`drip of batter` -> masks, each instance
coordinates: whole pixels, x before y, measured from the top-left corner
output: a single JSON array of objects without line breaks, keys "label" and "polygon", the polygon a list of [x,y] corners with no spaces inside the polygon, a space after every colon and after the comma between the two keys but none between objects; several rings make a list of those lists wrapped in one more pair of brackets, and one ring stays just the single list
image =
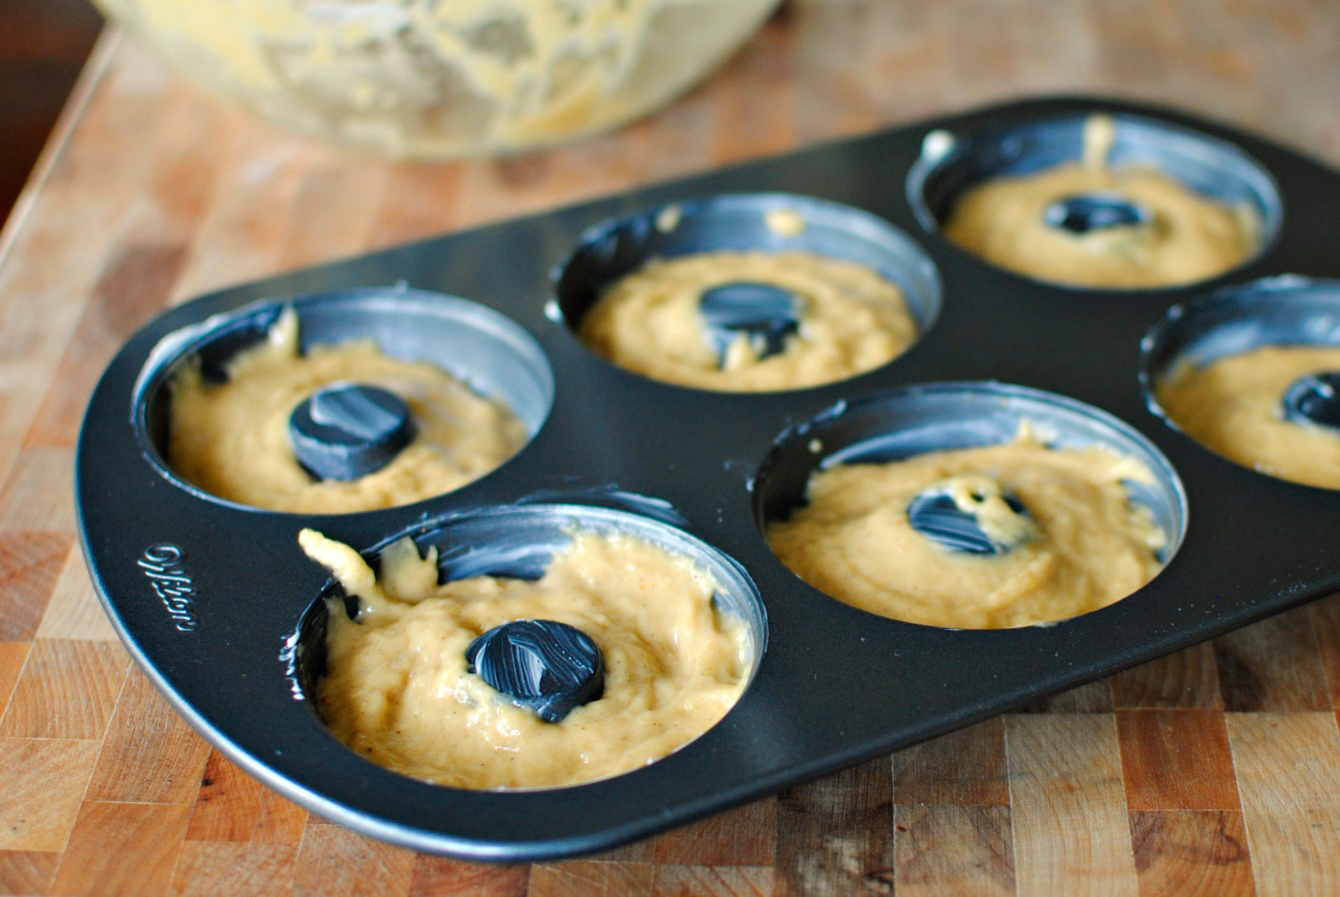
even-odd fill
[{"label": "drip of batter", "polygon": [[[1048,449],[1026,425],[1013,442],[976,448],[933,452],[894,462],[840,465],[814,474],[808,486],[808,502],[787,520],[771,523],[766,538],[781,561],[809,583],[834,598],[879,615],[932,626],[978,629],[1014,627],[1069,618],[1111,604],[1143,586],[1161,567],[1156,553],[1166,540],[1148,508],[1131,503],[1124,482],[1153,482],[1153,474],[1138,461],[1098,446],[1081,449]],[[905,509],[932,487],[961,497],[1008,551],[975,553],[956,550],[914,528]],[[1027,517],[1003,500],[1016,495]]]},{"label": "drip of batter", "polygon": [[[916,339],[917,327],[900,289],[873,269],[856,263],[806,252],[716,251],[652,261],[614,285],[581,320],[580,337],[595,351],[619,365],[657,380],[712,390],[748,392],[801,388],[844,379],[883,365],[902,353]],[[743,283],[770,285],[795,296],[797,326],[778,347],[761,345],[742,334],[721,353],[708,331],[701,308],[703,293],[728,285]]]},{"label": "drip of batter", "polygon": [[[1093,116],[1086,122],[1083,161],[1064,164],[1033,174],[998,178],[966,191],[944,224],[944,236],[989,261],[1020,274],[1059,283],[1116,288],[1158,287],[1192,282],[1222,274],[1248,258],[1260,242],[1260,221],[1246,204],[1232,206],[1194,192],[1164,173],[1148,167],[1110,167],[1107,161],[1116,138],[1116,124],[1110,116]],[[1074,229],[1055,225],[1057,207],[1081,197],[1097,197],[1129,209],[1110,226]]]},{"label": "drip of batter", "polygon": [[[423,556],[407,537],[384,551],[378,578],[354,549],[306,529],[298,539],[307,556],[330,569],[347,593],[358,597],[358,615],[351,621],[342,600],[328,600],[327,671],[317,690],[321,716],[340,740],[373,761],[405,775],[470,789],[554,787],[604,778],[645,766],[694,740],[719,721],[742,694],[752,663],[753,645],[745,622],[714,607],[715,581],[689,559],[628,535],[574,534],[571,547],[556,554],[541,579],[534,581],[482,576],[439,584],[436,549]],[[558,722],[547,722],[505,697],[469,669],[469,649],[479,636],[513,620],[552,620],[586,633],[604,656],[604,686],[599,698],[573,708]]]},{"label": "drip of batter", "polygon": [[1319,372],[1340,370],[1340,346],[1273,345],[1229,356],[1201,366],[1187,365],[1176,370],[1156,387],[1157,399],[1169,418],[1191,437],[1218,454],[1273,477],[1329,489],[1340,489],[1340,431],[1326,425],[1286,418],[1281,400],[1299,378]]},{"label": "drip of batter", "polygon": [[[288,307],[267,335],[266,342],[241,352],[228,365],[226,383],[211,383],[204,378],[198,364],[187,363],[171,382],[171,414],[168,463],[176,473],[211,494],[247,505],[274,510],[313,513],[339,513],[390,507],[452,491],[500,466],[523,446],[528,436],[524,423],[502,404],[483,397],[435,365],[389,358],[370,340],[314,347],[300,353],[297,314]],[[387,391],[407,405],[416,427],[413,438],[379,469],[352,479],[320,479],[303,467],[293,449],[291,423],[295,409],[328,387],[351,382]]]}]

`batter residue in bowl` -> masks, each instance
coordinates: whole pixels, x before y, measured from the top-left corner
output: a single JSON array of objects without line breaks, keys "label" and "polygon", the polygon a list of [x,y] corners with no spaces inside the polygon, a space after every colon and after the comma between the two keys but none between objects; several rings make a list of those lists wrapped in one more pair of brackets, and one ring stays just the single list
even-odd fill
[{"label": "batter residue in bowl", "polygon": [[[214,496],[269,510],[311,513],[343,513],[396,506],[452,491],[494,470],[520,450],[529,436],[525,424],[501,403],[482,397],[439,367],[425,362],[409,362],[385,356],[372,340],[311,347],[300,353],[297,314],[290,308],[283,313],[261,345],[243,351],[229,363],[225,383],[208,382],[196,364],[186,364],[173,378],[168,464],[179,475]],[[379,387],[396,395],[409,406],[418,434],[394,459],[378,470],[353,480],[319,480],[298,463],[291,444],[289,422],[295,407],[320,389],[347,382]]]},{"label": "batter residue in bowl", "polygon": [[173,0],[96,0],[103,12],[174,65],[284,125],[398,155],[428,158],[527,148],[614,126],[655,109],[705,75],[756,30],[778,0],[322,0],[318,2],[232,1],[225,3],[180,3]]},{"label": "batter residue in bowl", "polygon": [[1165,413],[1186,433],[1212,451],[1273,477],[1330,489],[1340,489],[1340,430],[1289,420],[1282,414],[1282,399],[1295,380],[1318,371],[1340,371],[1340,346],[1271,345],[1232,355],[1201,366],[1184,365],[1156,387],[1157,398]]},{"label": "batter residue in bowl", "polygon": [[[868,266],[803,251],[776,252],[723,250],[655,260],[614,284],[580,321],[580,337],[595,351],[621,366],[660,381],[720,391],[751,392],[802,388],[844,379],[886,364],[907,349],[917,337],[917,327],[899,287]],[[799,325],[780,353],[763,356],[742,336],[721,358],[707,335],[700,304],[705,290],[732,283],[763,283],[791,292],[799,302]]]},{"label": "batter residue in bowl", "polygon": [[[351,621],[341,600],[328,601],[327,673],[318,686],[320,715],[341,740],[366,757],[399,773],[447,785],[476,789],[565,786],[607,777],[645,766],[692,741],[716,724],[744,692],[755,650],[745,622],[714,607],[715,580],[690,559],[630,535],[578,532],[537,581],[485,576],[439,583],[435,549],[421,558],[412,540],[402,538],[382,555],[380,580],[353,549],[306,529],[299,539],[308,556],[332,570],[348,594],[358,595],[359,614]],[[553,620],[582,630],[604,655],[605,683],[602,697],[572,710],[560,723],[549,723],[504,699],[467,666],[466,651],[475,638],[500,624],[519,619]]]},{"label": "batter residue in bowl", "polygon": [[[768,527],[767,539],[780,560],[810,584],[838,600],[883,616],[933,626],[978,629],[1014,627],[1069,618],[1106,606],[1134,592],[1155,576],[1161,565],[1156,553],[1166,540],[1148,508],[1131,503],[1124,481],[1153,482],[1153,474],[1138,461],[1100,446],[1072,449],[1048,448],[1025,426],[1013,442],[974,448],[931,452],[895,462],[842,464],[813,474],[808,485],[808,503]],[[981,523],[987,534],[1014,546],[997,554],[976,554],[950,549],[912,526],[908,507],[927,490],[974,493],[984,506]],[[1022,504],[1028,519],[1022,520],[1000,500],[1008,495]]]}]

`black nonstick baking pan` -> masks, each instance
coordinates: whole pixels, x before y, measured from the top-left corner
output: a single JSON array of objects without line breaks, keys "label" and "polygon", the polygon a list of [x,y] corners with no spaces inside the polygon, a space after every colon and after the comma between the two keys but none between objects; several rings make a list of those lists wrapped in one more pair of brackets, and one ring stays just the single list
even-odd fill
[{"label": "black nonstick baking pan", "polygon": [[[116,356],[93,394],[79,442],[76,476],[81,536],[93,580],[109,615],[140,666],[180,713],[222,752],[265,783],[323,816],[399,845],[474,859],[531,860],[594,852],[638,839],[1090,681],[1340,589],[1340,492],[1282,482],[1216,456],[1179,432],[1150,397],[1150,385],[1180,359],[1263,338],[1340,344],[1340,260],[1333,229],[1340,174],[1254,136],[1168,110],[1083,96],[1032,100],[952,115],[227,289],[183,304],[149,323]],[[303,555],[296,534],[308,525],[369,555],[404,533],[443,548],[448,576],[492,568],[495,556],[540,563],[571,524],[633,530],[700,557],[730,584],[722,604],[747,619],[759,651],[745,696],[718,726],[679,751],[633,773],[570,788],[481,793],[426,784],[371,765],[328,734],[312,707],[330,575]],[[1151,584],[1110,607],[1056,624],[993,631],[949,630],[889,620],[851,608],[804,584],[770,553],[761,529],[800,501],[806,476],[826,462],[1006,440],[1022,418],[1044,421],[1060,443],[1107,443],[1144,459],[1156,480],[1136,493],[1168,534],[1167,566]],[[324,516],[268,512],[219,500],[178,479],[163,461],[168,375],[188,356],[210,370],[259,337],[285,302],[296,307],[309,342],[370,335],[390,354],[433,358],[477,387],[514,404],[533,437],[504,467],[462,489],[399,508]],[[909,293],[922,335],[906,354],[868,374],[817,388],[762,394],[715,393],[658,383],[615,367],[580,344],[572,329],[603,283],[649,256],[722,246],[806,247],[875,264]],[[1261,252],[1221,278],[1175,288],[1120,291],[1053,286],[996,269],[943,240],[938,217],[964,183],[1075,151],[1084,119],[1096,111],[1118,116],[1117,159],[1151,159],[1204,190],[1254,206],[1265,225]],[[798,211],[810,224],[798,234],[757,225],[770,209]],[[1228,321],[1238,330],[1220,340],[1204,331]]]}]

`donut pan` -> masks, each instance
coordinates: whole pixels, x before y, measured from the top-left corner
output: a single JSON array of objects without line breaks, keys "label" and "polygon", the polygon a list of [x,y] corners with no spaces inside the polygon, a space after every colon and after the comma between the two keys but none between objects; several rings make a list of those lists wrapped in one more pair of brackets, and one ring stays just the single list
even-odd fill
[{"label": "donut pan", "polygon": [[[1053,97],[970,111],[238,286],[179,305],[143,327],[113,360],[89,402],[75,465],[82,544],[102,603],[134,657],[179,712],[222,752],[263,782],[319,814],[394,844],[479,860],[532,860],[590,853],[629,842],[975,722],[1214,636],[1340,588],[1340,493],[1277,480],[1211,454],[1163,417],[1148,388],[1178,360],[1269,337],[1340,344],[1340,262],[1331,225],[1340,202],[1340,175],[1287,149],[1176,111],[1089,97]],[[309,525],[375,558],[378,549],[404,533],[444,548],[446,575],[540,565],[570,523],[634,531],[700,557],[723,581],[722,604],[750,623],[758,664],[742,699],[718,726],[674,754],[629,774],[569,788],[477,793],[410,780],[362,760],[328,733],[312,708],[311,684],[321,671],[327,572],[303,556],[296,534]],[[1062,443],[1106,442],[1146,460],[1157,481],[1133,497],[1149,505],[1169,536],[1168,565],[1151,584],[1108,608],[1055,624],[996,631],[953,630],[903,623],[853,609],[802,583],[769,552],[761,526],[799,502],[808,472],[826,462],[1004,440],[1023,418],[1043,421]],[[206,371],[260,335],[285,301],[295,305],[309,342],[370,334],[389,354],[436,357],[479,389],[510,400],[534,433],[520,455],[461,490],[393,509],[323,516],[270,512],[222,501],[181,482],[162,462],[167,377],[180,358],[199,356]],[[763,394],[715,393],[658,383],[615,367],[581,345],[571,327],[604,281],[648,255],[722,246],[806,247],[870,262],[904,286],[922,331],[917,344],[891,364],[852,379],[815,388]],[[1257,206],[1267,232],[1260,253],[1212,281],[1166,289],[1119,291],[1060,287],[1004,272],[947,243],[937,231],[938,216],[964,183],[1074,149],[1085,117],[1097,111],[1118,116],[1117,157],[1147,155],[1200,188]],[[798,234],[757,224],[772,209],[800,212],[808,226]],[[1197,330],[1228,320],[1237,328],[1221,340]]]}]

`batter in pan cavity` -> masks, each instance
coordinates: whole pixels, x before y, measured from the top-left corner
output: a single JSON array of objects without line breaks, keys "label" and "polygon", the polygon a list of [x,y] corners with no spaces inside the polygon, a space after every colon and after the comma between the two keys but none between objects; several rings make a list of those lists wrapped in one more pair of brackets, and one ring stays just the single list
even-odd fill
[{"label": "batter in pan cavity", "polygon": [[[197,365],[186,364],[171,382],[171,417],[167,462],[177,474],[211,494],[254,507],[301,513],[344,513],[390,507],[424,499],[459,488],[500,466],[521,448],[529,436],[523,422],[499,402],[484,398],[436,365],[387,357],[372,340],[314,346],[300,352],[297,314],[289,307],[272,327],[265,342],[241,353],[229,363],[225,383],[208,382]],[[351,479],[324,479],[303,466],[294,450],[291,419],[297,407],[318,392],[343,384],[359,384],[381,389],[403,401],[414,424],[414,436],[384,467]]]},{"label": "batter in pan cavity", "polygon": [[1048,448],[1026,425],[1015,440],[998,445],[932,452],[893,462],[844,464],[814,473],[808,485],[807,502],[788,519],[770,524],[766,538],[781,561],[810,584],[838,600],[882,616],[933,626],[975,629],[1015,627],[1069,618],[1109,605],[1140,588],[1157,574],[1164,536],[1148,509],[1131,503],[1124,481],[1152,482],[1153,474],[1138,461],[1098,446],[1075,449]]},{"label": "batter in pan cavity", "polygon": [[[1166,413],[1184,432],[1211,450],[1248,467],[1277,478],[1330,489],[1340,489],[1340,400],[1334,386],[1340,382],[1340,346],[1274,345],[1236,354],[1202,366],[1185,366],[1159,385],[1156,397]],[[1326,403],[1313,412],[1313,418],[1289,412],[1289,392],[1306,377],[1317,384],[1315,400]]]},{"label": "batter in pan cavity", "polygon": [[[883,365],[905,351],[917,337],[917,327],[899,287],[868,266],[803,251],[772,252],[723,250],[654,260],[614,284],[583,318],[579,330],[581,339],[596,352],[627,369],[661,381],[711,390],[739,392],[773,391],[813,386],[845,379]],[[770,310],[751,332],[749,325],[734,328],[708,305],[724,290],[748,291]],[[729,297],[726,315],[736,313],[754,299],[745,294],[742,304]]]},{"label": "batter in pan cavity", "polygon": [[1183,284],[1216,276],[1238,265],[1254,252],[1261,239],[1259,218],[1247,207],[1226,204],[1193,191],[1159,170],[1144,166],[1110,167],[1107,160],[1116,135],[1116,123],[1108,116],[1093,116],[1086,124],[1084,161],[1064,164],[1032,174],[997,178],[966,191],[944,224],[944,235],[967,250],[1016,273],[1052,282],[1110,288],[1144,288]]},{"label": "batter in pan cavity", "polygon": [[[555,555],[539,581],[483,576],[439,584],[435,548],[422,557],[406,537],[383,553],[379,578],[352,548],[305,529],[299,539],[308,556],[330,569],[349,595],[357,595],[359,611],[351,620],[341,599],[328,601],[327,672],[317,694],[321,716],[342,741],[372,761],[409,776],[468,789],[537,788],[577,784],[638,769],[682,747],[715,725],[740,697],[751,669],[754,647],[745,622],[714,607],[715,580],[690,559],[629,535],[576,532],[569,548]],[[603,655],[604,685],[597,698],[572,709],[559,722],[547,722],[498,691],[472,668],[471,645],[499,625],[522,620],[554,621],[586,634]]]}]

